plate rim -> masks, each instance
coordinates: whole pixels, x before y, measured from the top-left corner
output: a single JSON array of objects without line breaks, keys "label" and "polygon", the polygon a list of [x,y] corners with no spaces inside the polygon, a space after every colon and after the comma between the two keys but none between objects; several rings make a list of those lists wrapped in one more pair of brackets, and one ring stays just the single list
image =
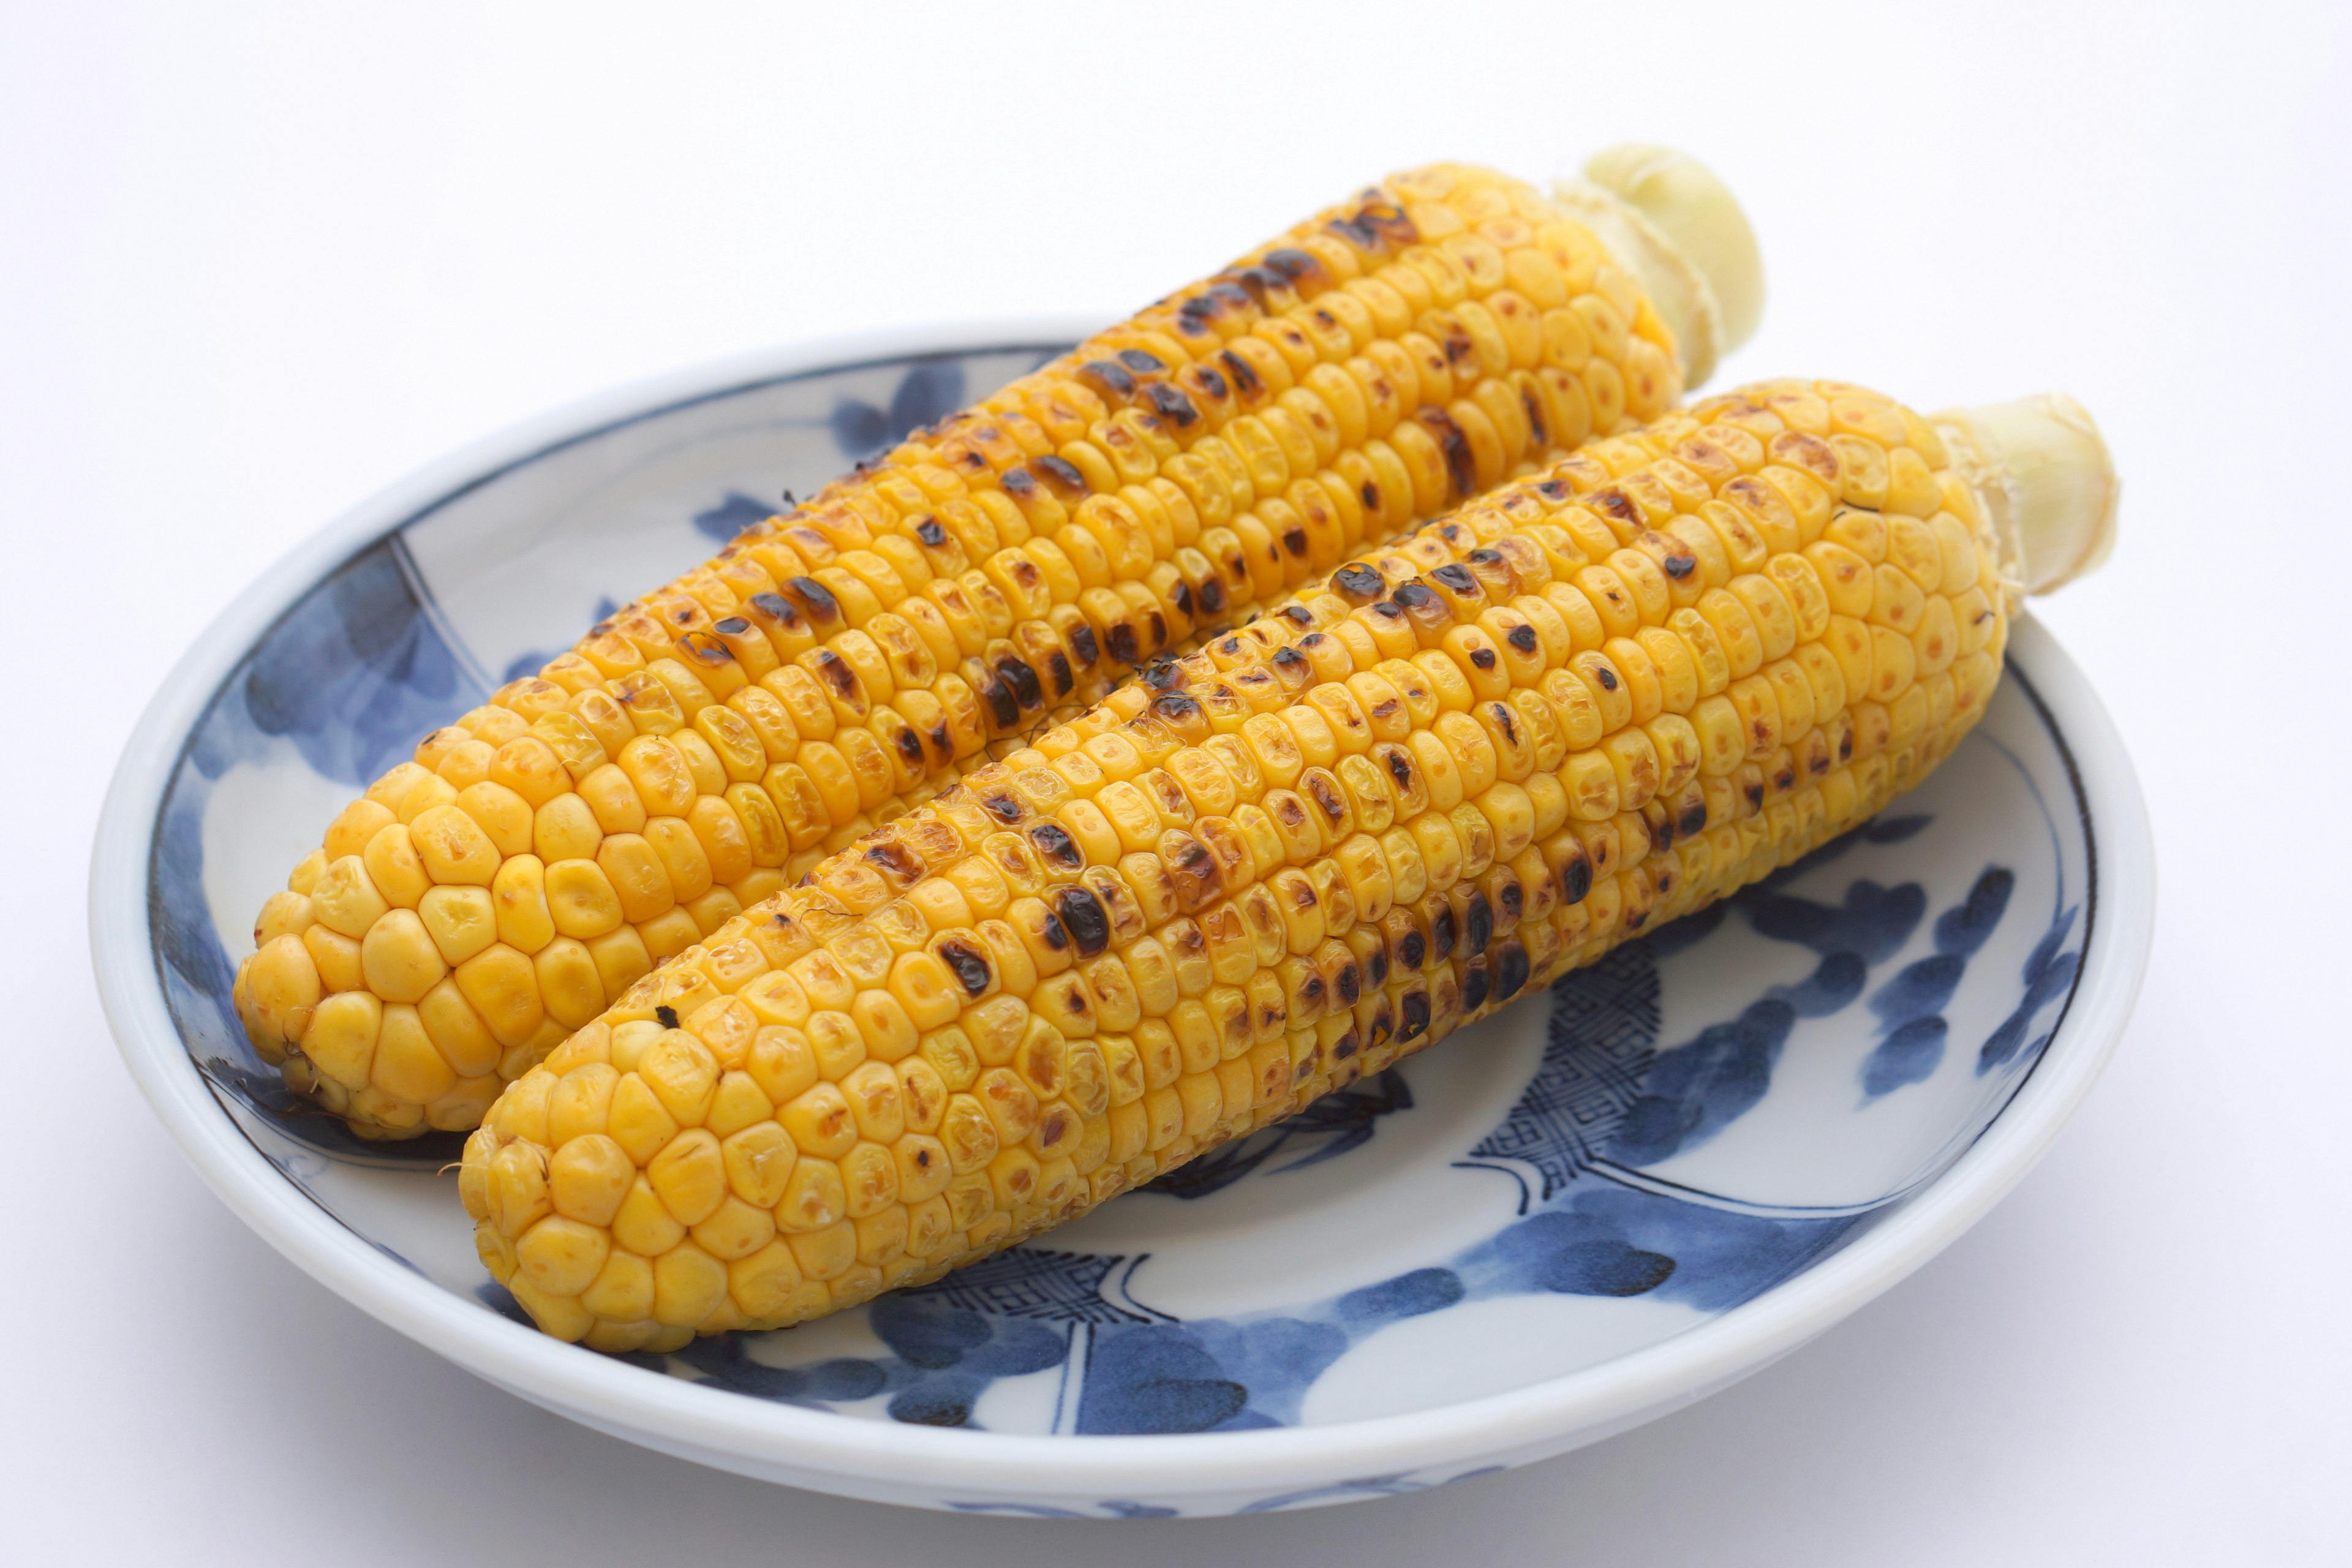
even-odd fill
[{"label": "plate rim", "polygon": [[1048,315],[931,324],[803,340],[631,382],[512,426],[407,476],[342,513],[272,563],[196,636],[147,704],[110,779],[92,847],[88,920],[101,1005],[130,1074],[184,1153],[221,1201],[289,1259],[362,1310],[490,1383],[603,1430],[715,1463],[843,1480],[866,1494],[917,1489],[1035,1500],[1273,1495],[1374,1476],[1444,1471],[1554,1453],[1713,1392],[1788,1352],[1897,1283],[1953,1241],[2021,1180],[2080,1106],[2118,1045],[2144,977],[2153,936],[2156,856],[2141,786],[2112,720],[2062,644],[2028,614],[2015,620],[2009,653],[2025,666],[2073,763],[2087,814],[2100,917],[2089,932],[2074,998],[2034,1070],[1962,1157],[1859,1238],[1769,1290],[1675,1337],[1579,1371],[1433,1409],[1341,1423],[1229,1433],[1079,1436],[979,1432],[870,1421],[713,1390],[583,1351],[508,1321],[405,1268],[302,1193],[236,1127],[190,1056],[166,1010],[149,922],[149,853],[168,785],[195,722],[254,641],[351,553],[505,469],[613,427],[778,379],[900,358],[1075,342],[1100,325],[1095,317]]}]

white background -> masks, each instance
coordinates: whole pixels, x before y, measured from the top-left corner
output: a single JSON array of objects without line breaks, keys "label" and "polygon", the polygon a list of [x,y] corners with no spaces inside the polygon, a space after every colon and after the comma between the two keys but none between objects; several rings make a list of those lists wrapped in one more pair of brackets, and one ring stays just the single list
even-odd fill
[{"label": "white background", "polygon": [[[0,1557],[14,1563],[1082,1563],[1874,1564],[2321,1563],[2352,1558],[2346,935],[2352,422],[2340,384],[2351,277],[2345,6],[1968,5],[1939,16],[1887,5],[1174,5],[1015,16],[1012,6],[520,7],[43,4],[0,2],[0,631],[14,675],[0,679]],[[2158,828],[2164,900],[2147,993],[2107,1081],[2039,1173],[1949,1253],[1822,1341],[1717,1399],[1580,1455],[1423,1497],[1300,1515],[1144,1528],[940,1518],[763,1488],[596,1436],[473,1381],[335,1300],[256,1240],[204,1190],[134,1094],[98,1013],[81,924],[89,834],[112,760],[162,674],[246,582],[331,515],[448,448],[552,405],[649,373],[798,337],[929,320],[1091,308],[1108,320],[1391,167],[1454,156],[1541,175],[1623,136],[1697,151],[1749,203],[1771,270],[1767,324],[1723,378],[1802,372],[1864,381],[1927,407],[2063,388],[2101,417],[2127,479],[2123,542],[2111,565],[2041,611],[2094,676],[2137,754]]]}]

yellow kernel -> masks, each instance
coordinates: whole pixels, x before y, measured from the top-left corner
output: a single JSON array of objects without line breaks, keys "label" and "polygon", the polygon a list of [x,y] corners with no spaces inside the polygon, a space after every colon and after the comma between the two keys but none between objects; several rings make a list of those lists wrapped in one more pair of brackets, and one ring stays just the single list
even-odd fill
[{"label": "yellow kernel", "polygon": [[488,889],[470,887],[436,887],[423,896],[417,912],[444,961],[453,965],[460,964],[483,952],[497,941],[497,926],[494,905]]},{"label": "yellow kernel", "polygon": [[857,1239],[855,1226],[845,1219],[788,1236],[787,1242],[802,1272],[809,1280],[838,1280],[857,1260]]},{"label": "yellow kernel", "polygon": [[357,941],[393,906],[376,888],[360,856],[351,855],[329,862],[308,892],[316,919],[334,931]]},{"label": "yellow kernel", "polygon": [[694,1242],[716,1258],[730,1262],[748,1257],[771,1243],[776,1237],[776,1224],[766,1208],[757,1207],[730,1194],[709,1217],[690,1228]]},{"label": "yellow kernel", "polygon": [[577,1296],[596,1280],[609,1256],[611,1240],[604,1229],[555,1214],[538,1222],[516,1242],[516,1254],[522,1275],[534,1288],[556,1296]]},{"label": "yellow kernel", "polygon": [[835,1083],[820,1083],[779,1106],[778,1120],[803,1152],[830,1161],[845,1153],[856,1143],[857,1133],[856,1121],[845,1094]]},{"label": "yellow kernel", "polygon": [[610,1226],[615,1242],[631,1252],[651,1257],[666,1253],[686,1237],[686,1227],[672,1216],[643,1173],[635,1176]]},{"label": "yellow kernel", "polygon": [[529,958],[514,949],[495,942],[457,966],[451,979],[501,1046],[522,1046],[539,1032],[545,1016],[534,971]]},{"label": "yellow kernel", "polygon": [[690,1227],[709,1216],[728,1195],[727,1175],[718,1140],[705,1129],[690,1128],[677,1134],[646,1166],[646,1176],[669,1214],[681,1224]]},{"label": "yellow kernel", "polygon": [[506,1143],[489,1159],[484,1190],[488,1221],[503,1236],[510,1239],[518,1237],[551,1211],[545,1165],[541,1152],[520,1141]]},{"label": "yellow kernel", "polygon": [[457,1077],[432,1045],[413,1005],[392,1004],[386,1005],[370,1071],[370,1082],[378,1089],[402,1102],[422,1106],[438,1100],[455,1087]]},{"label": "yellow kernel", "polygon": [[803,1274],[789,1245],[782,1240],[772,1240],[761,1248],[728,1264],[729,1293],[738,1310],[753,1321],[786,1316],[790,1302],[803,1284]]},{"label": "yellow kernel", "polygon": [[771,1211],[782,1201],[790,1176],[799,1156],[789,1133],[774,1121],[765,1121],[737,1131],[722,1142],[721,1152],[730,1191],[745,1203]]},{"label": "yellow kernel", "polygon": [[665,1030],[637,1061],[635,1070],[674,1120],[685,1127],[698,1127],[709,1110],[716,1091],[719,1076],[717,1063],[708,1047],[684,1030]]},{"label": "yellow kernel", "polygon": [[724,1265],[690,1241],[686,1240],[654,1260],[655,1292],[653,1315],[656,1321],[671,1326],[690,1328],[700,1323],[726,1299],[728,1278]]},{"label": "yellow kernel", "polygon": [[844,1219],[847,1205],[847,1195],[840,1167],[831,1160],[804,1153],[793,1166],[786,1181],[784,1195],[773,1211],[778,1228],[793,1233],[820,1232]]},{"label": "yellow kernel", "polygon": [[453,804],[429,807],[409,822],[409,835],[426,869],[437,885],[489,886],[501,856],[494,842],[472,818]]},{"label": "yellow kernel", "polygon": [[302,1053],[319,1070],[348,1089],[358,1089],[368,1083],[383,1017],[383,1004],[370,993],[353,990],[329,996],[316,1006],[302,1039]]},{"label": "yellow kernel", "polygon": [[655,1288],[652,1264],[648,1259],[627,1251],[614,1250],[594,1281],[579,1295],[582,1306],[603,1320],[633,1322],[651,1317]]},{"label": "yellow kernel", "polygon": [[354,990],[365,984],[362,945],[322,924],[313,924],[303,931],[299,938],[316,967],[320,981],[329,992]]}]

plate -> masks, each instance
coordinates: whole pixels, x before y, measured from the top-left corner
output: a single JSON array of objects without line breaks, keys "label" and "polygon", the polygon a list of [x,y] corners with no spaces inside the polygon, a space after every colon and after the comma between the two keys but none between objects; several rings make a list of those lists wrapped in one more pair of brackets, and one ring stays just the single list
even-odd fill
[{"label": "plate", "polygon": [[1085,326],[1049,320],[803,345],[614,393],[466,451],[343,517],[266,575],[209,629],[163,684],[111,784],[91,873],[92,943],[108,1014],[135,1079],[206,1182],[271,1244],[361,1308],[485,1378],[593,1427],[697,1461],[788,1484],[933,1508],[1077,1518],[1264,1511],[1412,1491],[1557,1453],[1652,1418],[1741,1378],[1826,1329],[1945,1247],[2023,1175],[2087,1093],[2127,1019],[2151,939],[2154,854],[2131,764],[2078,670],[2045,629],[2022,619],[1988,717],[1944,767],[1875,820],[1725,905],[1675,924],[1446,1043],[1045,1237],[926,1288],[791,1331],[707,1340],[674,1355],[609,1358],[540,1336],[479,1267],[454,1187],[455,1136],[370,1147],[290,1101],[235,1026],[227,989],[254,912],[341,805],[428,731],[562,647],[625,586],[666,580],[777,503],[1049,357]]}]

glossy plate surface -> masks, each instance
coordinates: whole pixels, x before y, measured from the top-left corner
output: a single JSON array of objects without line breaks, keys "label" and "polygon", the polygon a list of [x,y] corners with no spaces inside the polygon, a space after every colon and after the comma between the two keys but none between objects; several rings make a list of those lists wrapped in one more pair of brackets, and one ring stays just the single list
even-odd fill
[{"label": "glossy plate surface", "polygon": [[449,1175],[454,1135],[385,1150],[298,1110],[241,1038],[226,994],[255,911],[335,810],[423,734],[563,647],[625,587],[665,580],[798,490],[1044,360],[1078,329],[1051,321],[829,345],[763,356],[619,394],[467,452],[344,519],[274,571],[206,635],[166,684],[114,781],[92,870],[93,944],[109,1013],[135,1076],[208,1182],[277,1247],[362,1307],[496,1383],[604,1430],[702,1461],[794,1484],[934,1507],[1086,1516],[1251,1511],[1412,1490],[1589,1442],[1713,1391],[1822,1330],[1943,1247],[2021,1175],[2089,1088],[2126,1017],[2149,940],[2152,854],[2129,763],[2064,652],[2029,619],[1985,722],[1920,790],[1796,868],[1633,946],[1447,1043],[1044,1239],[928,1288],[787,1332],[707,1340],[675,1356],[607,1359],[540,1337],[481,1270]]}]

